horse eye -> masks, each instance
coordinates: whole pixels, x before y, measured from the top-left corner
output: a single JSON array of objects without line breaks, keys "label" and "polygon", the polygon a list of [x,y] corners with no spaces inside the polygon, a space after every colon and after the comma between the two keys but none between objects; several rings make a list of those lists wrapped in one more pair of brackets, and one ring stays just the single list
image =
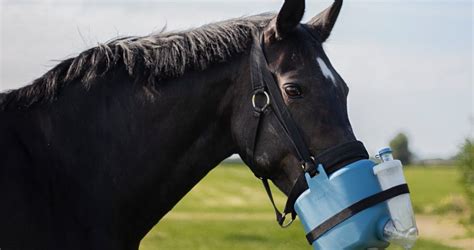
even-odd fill
[{"label": "horse eye", "polygon": [[295,98],[296,97],[301,97],[302,93],[300,86],[299,86],[295,84],[290,84],[285,86],[285,91],[288,96],[291,97]]}]

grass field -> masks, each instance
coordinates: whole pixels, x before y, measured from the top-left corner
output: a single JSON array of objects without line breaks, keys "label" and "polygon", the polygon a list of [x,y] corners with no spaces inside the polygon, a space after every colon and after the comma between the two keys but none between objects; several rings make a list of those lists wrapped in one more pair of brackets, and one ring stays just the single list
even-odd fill
[{"label": "grass field", "polygon": [[411,192],[411,198],[416,211],[425,211],[432,207],[441,206],[443,202],[451,200],[451,198],[462,196],[462,187],[459,182],[460,177],[459,176],[460,173],[453,168],[445,167],[428,168],[424,167],[409,167],[405,169],[405,173]]},{"label": "grass field", "polygon": [[[189,193],[145,238],[140,246],[140,250],[169,249],[231,249],[311,249],[305,239],[301,224],[298,220],[289,229],[280,229],[275,221],[272,208],[261,184],[246,167],[239,165],[226,164],[216,168]],[[425,207],[435,206],[440,201],[454,195],[460,195],[461,189],[457,181],[458,177],[457,172],[451,168],[406,168],[406,175],[411,191],[414,205],[419,211],[423,211]],[[455,249],[433,241],[424,239],[423,234],[414,249]],[[276,191],[276,202],[282,207],[286,199]]]}]

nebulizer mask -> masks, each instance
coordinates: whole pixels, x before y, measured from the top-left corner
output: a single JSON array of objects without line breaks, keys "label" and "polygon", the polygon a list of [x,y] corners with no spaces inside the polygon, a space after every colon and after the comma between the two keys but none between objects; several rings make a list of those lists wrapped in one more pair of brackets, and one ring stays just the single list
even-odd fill
[{"label": "nebulizer mask", "polygon": [[343,166],[339,166],[336,171],[330,172],[321,164],[317,165],[318,174],[313,176],[304,173],[309,188],[299,196],[294,204],[294,208],[304,227],[308,242],[316,249],[384,249],[391,243],[399,245],[405,249],[412,248],[416,240],[418,233],[408,189],[403,173],[401,161],[393,159],[390,147],[379,150],[378,158],[382,161],[378,164],[368,159],[361,159]]}]

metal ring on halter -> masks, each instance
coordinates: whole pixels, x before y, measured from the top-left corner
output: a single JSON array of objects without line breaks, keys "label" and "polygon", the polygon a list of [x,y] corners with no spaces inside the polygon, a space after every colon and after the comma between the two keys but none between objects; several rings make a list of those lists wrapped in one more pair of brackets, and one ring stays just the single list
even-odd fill
[{"label": "metal ring on halter", "polygon": [[[291,219],[287,224],[283,224],[282,223],[281,228],[286,228],[290,226],[294,221],[294,219]],[[287,214],[285,213],[283,216],[283,218],[285,218]]]},{"label": "metal ring on halter", "polygon": [[[263,112],[270,104],[270,97],[268,93],[265,90],[261,89],[260,89],[255,91],[252,97],[252,104],[255,111],[259,112]],[[257,107],[256,104],[256,96],[258,95],[261,94],[265,95],[266,99],[266,102],[263,107]]]},{"label": "metal ring on halter", "polygon": [[[301,166],[303,170],[305,173],[309,173],[311,177],[313,177],[319,174],[319,170],[317,169],[318,167],[316,163],[316,160],[314,156],[310,156],[312,163],[309,167],[306,162],[301,162]],[[316,166],[315,167],[311,168],[312,166]]]}]

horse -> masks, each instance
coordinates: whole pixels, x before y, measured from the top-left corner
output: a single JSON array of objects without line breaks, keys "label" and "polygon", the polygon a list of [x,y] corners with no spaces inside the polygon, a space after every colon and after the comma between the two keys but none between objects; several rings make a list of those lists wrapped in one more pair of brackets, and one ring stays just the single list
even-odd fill
[{"label": "horse", "polygon": [[[86,50],[77,56],[64,60],[27,86],[0,94],[0,249],[138,249],[140,241],[153,226],[178,203],[181,198],[220,162],[233,154],[238,154],[256,176],[270,180],[287,196],[303,171],[291,138],[276,115],[274,106],[268,104],[278,98],[295,124],[302,141],[311,155],[316,155],[331,147],[356,140],[347,113],[348,86],[331,64],[322,47],[334,27],[342,5],[342,0],[338,0],[306,23],[301,23],[305,8],[305,0],[286,0],[278,13],[267,13],[214,23],[186,31],[164,32],[138,37],[122,37]],[[265,68],[274,78],[278,95],[270,98],[265,90],[256,92],[253,86],[255,57],[250,52],[259,43],[266,60]]]}]

